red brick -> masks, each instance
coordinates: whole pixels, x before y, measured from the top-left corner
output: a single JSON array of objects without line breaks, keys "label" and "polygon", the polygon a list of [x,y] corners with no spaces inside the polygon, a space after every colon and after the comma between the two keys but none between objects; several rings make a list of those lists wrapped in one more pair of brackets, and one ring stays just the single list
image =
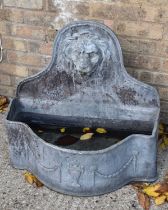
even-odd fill
[{"label": "red brick", "polygon": [[103,21],[105,25],[106,25],[111,28],[113,27],[114,23],[114,21],[112,20],[107,20],[109,19]]},{"label": "red brick", "polygon": [[89,3],[85,2],[83,2],[71,1],[71,3],[69,2],[66,3],[66,10],[70,12],[74,15],[76,15],[89,16],[90,11],[89,13],[90,6]]},{"label": "red brick", "polygon": [[12,51],[8,51],[7,54],[7,58],[10,63],[16,64],[20,64],[34,66],[44,66],[46,61],[45,57],[43,56],[38,55],[34,54],[20,52]]},{"label": "red brick", "polygon": [[3,35],[11,35],[11,30],[12,24],[6,21],[0,21],[0,34]]},{"label": "red brick", "polygon": [[148,4],[152,5],[161,6],[165,6],[167,4],[167,0],[129,0],[129,3],[137,3],[139,5],[148,3]]},{"label": "red brick", "polygon": [[20,9],[17,9],[12,7],[10,10],[9,17],[8,16],[9,21],[17,23],[23,23],[24,21],[24,13],[27,12]]},{"label": "red brick", "polygon": [[168,86],[168,74],[160,73],[156,74],[154,76],[154,83],[160,85]]},{"label": "red brick", "polygon": [[41,44],[42,44],[42,42],[29,40],[28,43],[28,51],[34,53],[39,53],[39,49]]},{"label": "red brick", "polygon": [[159,19],[159,15],[160,11],[159,8],[151,6],[143,5],[139,6],[138,4],[131,4],[133,5],[127,4],[123,4],[116,2],[112,4],[105,3],[99,2],[95,2],[91,4],[91,13],[92,17],[99,18],[117,20],[121,20],[142,21],[153,21],[153,22],[157,19]]},{"label": "red brick", "polygon": [[60,11],[60,5],[58,2],[56,6],[53,1],[54,0],[49,0],[47,1],[48,5],[48,9],[49,11],[53,11],[57,13],[61,12]]},{"label": "red brick", "polygon": [[41,68],[29,67],[28,68],[28,75],[31,76],[38,73],[42,70]]},{"label": "red brick", "polygon": [[12,30],[12,35],[14,35],[18,37],[26,38],[31,39],[44,40],[45,38],[45,29],[41,27],[34,26],[24,25],[13,25]]},{"label": "red brick", "polygon": [[50,27],[46,28],[46,34],[45,41],[49,42],[52,41],[53,42],[57,33],[57,30]]},{"label": "red brick", "polygon": [[16,7],[30,9],[42,9],[43,4],[43,0],[3,0],[5,6]]},{"label": "red brick", "polygon": [[11,85],[11,80],[10,76],[5,74],[1,74],[0,79],[0,84],[3,85]]},{"label": "red brick", "polygon": [[12,49],[22,51],[27,51],[27,41],[25,40],[21,40],[16,38],[10,37],[5,37],[2,39],[3,47],[3,48],[8,49]]},{"label": "red brick", "polygon": [[39,49],[39,53],[46,55],[51,55],[52,54],[53,44],[54,43],[50,42],[48,43],[42,43]]},{"label": "red brick", "polygon": [[168,24],[167,23],[165,24],[164,25],[163,38],[163,39],[168,41]]},{"label": "red brick", "polygon": [[6,73],[6,74],[19,76],[23,77],[27,77],[28,75],[28,70],[26,66],[18,65],[11,64],[5,63],[1,63],[0,66],[0,72]]},{"label": "red brick", "polygon": [[11,79],[11,81],[12,85],[16,88],[19,83],[25,78],[23,77],[17,76],[13,76],[12,74]]},{"label": "red brick", "polygon": [[38,26],[43,26],[47,27],[51,26],[51,24],[54,20],[57,15],[58,17],[58,14],[49,12],[39,11],[33,12],[35,11],[25,11],[23,15],[24,23],[25,24],[33,25]]},{"label": "red brick", "polygon": [[161,39],[162,37],[163,30],[163,26],[161,24],[151,23],[144,22],[126,21],[116,21],[114,24],[113,30],[118,34],[120,35],[133,36],[142,38],[155,39]]},{"label": "red brick", "polygon": [[161,110],[160,118],[160,122],[166,124],[168,124],[168,112],[162,112]]},{"label": "red brick", "polygon": [[13,86],[1,85],[0,86],[0,91],[1,95],[10,96],[8,97],[13,97],[14,95],[14,87]]},{"label": "red brick", "polygon": [[148,69],[153,71],[157,71],[160,70],[161,66],[161,62],[160,58],[148,56],[142,55],[140,54],[126,53],[124,55],[124,62],[126,66],[131,67],[143,68]]},{"label": "red brick", "polygon": [[151,72],[145,71],[140,71],[139,74],[140,72],[139,78],[140,80],[146,83],[153,83],[153,76]]},{"label": "red brick", "polygon": [[11,10],[7,9],[0,8],[0,21],[8,21],[10,16],[10,11]]},{"label": "red brick", "polygon": [[131,52],[144,54],[149,55],[157,55],[157,49],[158,45],[157,41],[146,40],[142,40],[136,39],[129,37],[120,37],[122,36],[118,37],[119,39],[119,41],[123,50],[127,52]]},{"label": "red brick", "polygon": [[158,91],[161,99],[168,100],[168,86],[167,88],[165,87],[158,87]]},{"label": "red brick", "polygon": [[168,112],[168,101],[162,101],[161,99],[161,110],[164,112]]}]

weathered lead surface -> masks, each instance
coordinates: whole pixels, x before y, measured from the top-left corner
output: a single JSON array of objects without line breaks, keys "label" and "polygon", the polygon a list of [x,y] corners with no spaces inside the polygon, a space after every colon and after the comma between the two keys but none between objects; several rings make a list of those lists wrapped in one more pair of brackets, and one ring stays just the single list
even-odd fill
[{"label": "weathered lead surface", "polygon": [[[152,181],[156,179],[156,149],[157,129],[159,113],[159,98],[155,89],[134,79],[128,75],[124,67],[120,45],[114,33],[107,27],[99,23],[91,21],[82,21],[72,23],[61,30],[58,34],[55,41],[53,55],[51,62],[45,70],[33,77],[28,78],[20,83],[17,90],[17,96],[13,101],[7,119],[7,124],[11,162],[15,168],[27,169],[33,172],[47,186],[57,191],[78,196],[81,195],[85,196],[103,194],[117,189],[129,182],[135,180],[139,180]],[[120,142],[105,149],[94,151],[80,151],[67,149],[58,147],[45,142],[35,134],[27,124],[31,123],[48,124],[57,124],[62,126],[99,127],[104,127],[116,130],[123,130],[141,133],[151,132],[151,135],[134,134],[129,136]]]},{"label": "weathered lead surface", "polygon": [[[62,210],[119,210],[143,210],[138,203],[136,192],[131,185],[126,186],[114,192],[104,195],[100,196],[88,197],[77,197],[66,195],[61,194],[53,191],[44,186],[45,187],[40,188],[36,188],[29,184],[25,182],[23,175],[24,171],[15,169],[10,165],[9,160],[7,138],[5,130],[1,123],[6,119],[3,118],[1,122],[1,113],[0,116],[0,169],[1,167],[0,176],[0,202],[1,210],[31,210],[29,209],[38,210],[53,210],[57,209]],[[158,166],[159,181],[162,181],[166,174],[168,170],[168,148],[164,151],[159,149],[158,160],[157,158]],[[153,210],[168,210],[168,204],[166,203],[160,206],[156,206],[152,201],[151,208]]]}]

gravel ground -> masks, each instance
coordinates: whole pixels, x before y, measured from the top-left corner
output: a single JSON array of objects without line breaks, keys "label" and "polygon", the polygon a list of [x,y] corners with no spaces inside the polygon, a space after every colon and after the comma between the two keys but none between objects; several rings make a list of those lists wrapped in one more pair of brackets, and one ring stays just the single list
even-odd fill
[{"label": "gravel ground", "polygon": [[[117,191],[112,193],[107,194],[102,196],[88,197],[76,197],[64,195],[53,191],[45,187],[40,188],[36,188],[25,182],[23,175],[24,171],[15,169],[11,167],[9,163],[8,152],[7,138],[4,127],[2,123],[4,116],[0,113],[0,210],[39,210],[37,209],[44,210],[102,210],[142,210],[138,203],[136,193],[132,186],[128,185]],[[168,149],[164,151],[159,151],[158,158],[158,169],[159,179],[160,181],[168,170]],[[165,204],[158,207],[153,204],[152,203],[151,210],[168,210],[168,204]]]}]

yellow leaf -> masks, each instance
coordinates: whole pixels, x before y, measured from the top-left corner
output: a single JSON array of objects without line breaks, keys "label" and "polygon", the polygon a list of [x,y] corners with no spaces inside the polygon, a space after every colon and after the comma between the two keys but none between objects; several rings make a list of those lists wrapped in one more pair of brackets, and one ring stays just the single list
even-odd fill
[{"label": "yellow leaf", "polygon": [[155,203],[156,205],[160,205],[164,203],[166,200],[166,196],[165,195],[161,195],[161,196],[155,198]]},{"label": "yellow leaf", "polygon": [[80,137],[80,140],[86,140],[91,139],[94,133],[87,133],[83,135]]},{"label": "yellow leaf", "polygon": [[98,133],[103,133],[101,134],[106,133],[108,132],[103,128],[97,128],[96,131]]},{"label": "yellow leaf", "polygon": [[43,185],[43,183],[38,180],[34,175],[29,172],[25,172],[24,175],[25,179],[28,183],[32,185],[33,184],[35,184],[36,187],[42,187]]},{"label": "yellow leaf", "polygon": [[24,175],[25,179],[29,184],[33,184],[34,182],[34,176],[30,173],[29,172],[25,172]]},{"label": "yellow leaf", "polygon": [[160,184],[155,184],[157,185],[151,185],[147,187],[144,188],[143,191],[145,193],[149,196],[153,197],[157,197],[161,194],[157,192],[156,191],[160,188]]},{"label": "yellow leaf", "polygon": [[163,134],[164,132],[164,126],[161,122],[159,125],[159,134]]},{"label": "yellow leaf", "polygon": [[159,147],[164,150],[165,148],[166,150],[166,147],[164,143],[165,142],[162,142]]},{"label": "yellow leaf", "polygon": [[7,103],[8,102],[8,98],[5,96],[0,96],[0,106],[1,106]]},{"label": "yellow leaf", "polygon": [[90,131],[90,128],[86,127],[87,128],[83,128],[83,131],[84,133]]},{"label": "yellow leaf", "polygon": [[34,182],[37,188],[38,187],[42,187],[44,184],[40,181],[34,176]]},{"label": "yellow leaf", "polygon": [[166,195],[168,198],[168,192],[165,192],[164,195]]},{"label": "yellow leaf", "polygon": [[65,131],[65,128],[61,128],[60,131],[62,133],[66,132]]},{"label": "yellow leaf", "polygon": [[44,131],[39,129],[38,132],[38,133],[42,133]]},{"label": "yellow leaf", "polygon": [[168,147],[168,137],[165,135],[164,134],[163,141],[166,147],[167,145]]}]

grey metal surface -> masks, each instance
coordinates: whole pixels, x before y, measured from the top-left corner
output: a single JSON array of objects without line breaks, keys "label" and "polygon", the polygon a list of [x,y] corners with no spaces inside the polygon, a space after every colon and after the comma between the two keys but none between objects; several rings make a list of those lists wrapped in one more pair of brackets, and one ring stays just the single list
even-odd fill
[{"label": "grey metal surface", "polygon": [[[128,183],[135,180],[144,181],[154,181],[156,178],[156,149],[157,131],[160,108],[159,96],[156,90],[152,87],[136,80],[128,75],[124,67],[121,49],[118,40],[112,31],[104,25],[93,21],[79,21],[66,26],[59,32],[55,40],[53,54],[51,62],[47,68],[38,74],[34,76],[24,80],[18,85],[16,97],[11,104],[6,123],[9,137],[9,146],[11,162],[14,167],[28,170],[35,174],[45,185],[56,191],[68,194],[80,196],[87,196],[103,194],[115,190]],[[49,125],[89,127],[102,127],[119,132],[126,131],[133,134],[121,141],[104,149],[86,151],[83,149],[77,150],[59,147],[46,142],[34,133],[30,126],[33,122],[42,126]]]}]

